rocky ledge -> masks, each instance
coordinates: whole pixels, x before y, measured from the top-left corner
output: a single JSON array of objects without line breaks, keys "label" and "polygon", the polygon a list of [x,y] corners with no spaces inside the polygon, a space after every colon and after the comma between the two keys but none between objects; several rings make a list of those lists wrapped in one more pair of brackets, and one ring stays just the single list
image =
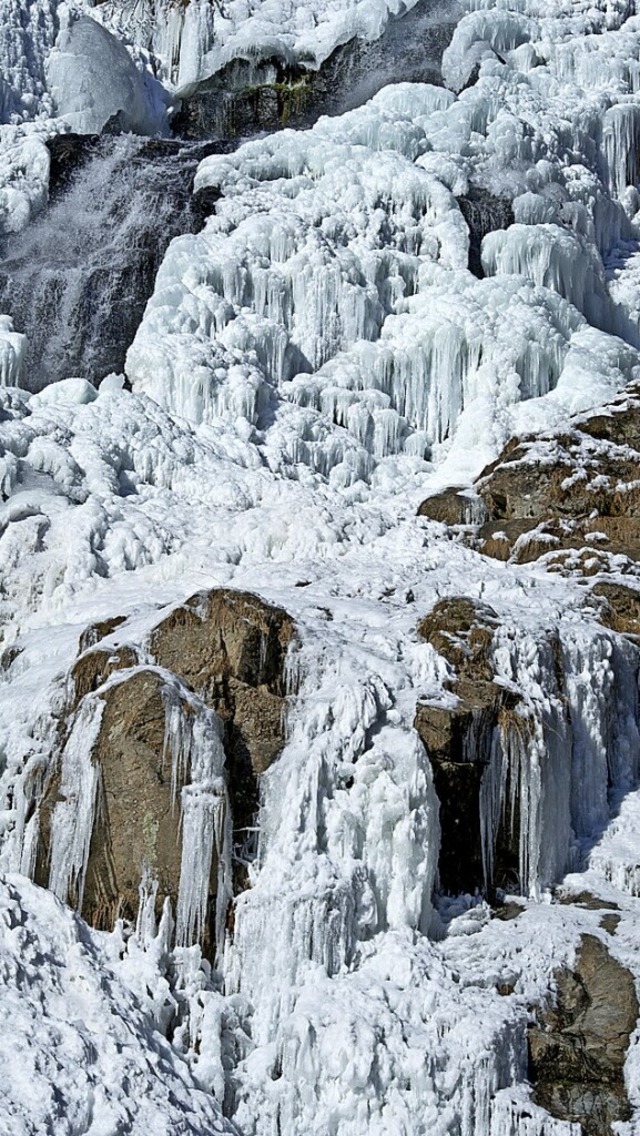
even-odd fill
[{"label": "rocky ledge", "polygon": [[[64,802],[65,769],[74,730],[91,699],[101,702],[99,728],[90,749],[90,761],[98,771],[98,797],[93,815],[86,869],[81,880],[71,880],[68,898],[94,926],[111,928],[119,915],[135,921],[141,880],[146,868],[158,883],[156,915],[167,895],[175,908],[180,885],[182,853],[180,793],[192,781],[191,756],[187,751],[172,769],[170,722],[179,721],[186,737],[200,718],[206,733],[219,728],[225,753],[225,777],[235,846],[243,845],[258,806],[259,778],[277,757],[284,743],[284,715],[287,687],[285,659],[296,629],[287,613],[251,594],[222,589],[197,594],[162,617],[142,642],[131,641],[122,617],[89,626],[80,637],[80,653],[68,679],[67,713],[60,725],[60,756],[41,798],[37,881],[49,887],[57,807]],[[216,908],[217,872],[213,858],[208,909]],[[245,884],[241,862],[236,863],[235,888]]]}]

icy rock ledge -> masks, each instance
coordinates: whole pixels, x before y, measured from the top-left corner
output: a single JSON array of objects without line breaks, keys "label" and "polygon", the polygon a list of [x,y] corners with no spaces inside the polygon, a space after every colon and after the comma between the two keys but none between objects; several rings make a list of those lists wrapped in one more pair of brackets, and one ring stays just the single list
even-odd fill
[{"label": "icy rock ledge", "polygon": [[287,649],[293,637],[293,623],[283,611],[244,593],[221,590],[197,595],[168,613],[147,632],[141,646],[132,641],[124,620],[112,619],[85,629],[80,644],[83,648],[68,678],[69,701],[62,729],[66,739],[58,762],[43,773],[38,771],[23,812],[37,811],[25,830],[21,863],[32,863],[36,879],[74,907],[93,925],[110,931],[119,917],[136,924],[142,879],[153,888],[155,918],[160,918],[167,896],[174,907],[178,947],[200,941],[210,955],[221,954],[233,888],[231,857],[234,827],[239,840],[258,807],[258,780],[283,747]]}]

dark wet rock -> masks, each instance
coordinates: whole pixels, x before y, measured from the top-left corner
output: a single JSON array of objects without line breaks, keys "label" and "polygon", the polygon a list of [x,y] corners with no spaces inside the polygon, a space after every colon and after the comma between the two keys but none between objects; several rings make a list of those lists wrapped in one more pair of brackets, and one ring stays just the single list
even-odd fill
[{"label": "dark wet rock", "polygon": [[481,260],[481,247],[484,237],[496,230],[508,228],[515,220],[510,198],[495,196],[482,187],[470,187],[468,193],[457,198],[458,204],[469,229],[469,269],[477,278],[482,279],[485,275]]},{"label": "dark wet rock", "polygon": [[84,135],[74,133],[56,135],[46,142],[50,157],[49,188],[49,198],[53,200],[68,189],[74,177],[84,164],[99,153],[100,144],[100,134]]},{"label": "dark wet rock", "polygon": [[515,817],[506,818],[499,832],[493,856],[493,872],[489,880],[483,858],[481,820],[481,795],[498,739],[512,728],[523,729],[523,721],[515,713],[519,700],[517,695],[494,682],[491,649],[497,618],[494,611],[464,596],[440,601],[418,626],[418,633],[444,657],[453,669],[452,692],[458,700],[452,707],[418,702],[414,725],[426,748],[432,765],[435,789],[440,803],[441,844],[439,862],[439,879],[442,890],[456,893],[500,886],[517,876],[518,856]]},{"label": "dark wet rock", "polygon": [[336,115],[364,103],[388,83],[405,81],[441,84],[440,62],[455,25],[455,12],[442,4],[440,20],[429,0],[421,0],[408,13],[404,10],[390,21],[381,38],[372,44],[355,37],[337,48],[318,69],[274,57],[266,59],[234,59],[213,77],[201,83],[183,99],[180,109],[173,119],[174,133],[190,139],[240,137],[260,131],[271,131],[287,127],[309,127],[323,114]]},{"label": "dark wet rock", "polygon": [[193,181],[198,162],[208,154],[232,148],[224,142],[188,146],[172,139],[67,135],[51,139],[51,201],[41,215],[25,230],[9,238],[0,261],[0,308],[13,319],[15,328],[27,334],[27,372],[30,391],[39,390],[53,381],[79,374],[96,384],[110,372],[123,372],[126,353],[139,326],[160,265],[170,241],[176,236],[200,230],[215,206],[215,194],[204,192],[193,195]]},{"label": "dark wet rock", "polygon": [[583,935],[575,967],[561,969],[555,972],[556,994],[555,1004],[538,1012],[536,1024],[529,1028],[529,1078],[533,1086],[535,1100],[556,1118],[581,1124],[585,1136],[605,1136],[613,1133],[613,1123],[630,1119],[630,1111],[623,1074],[630,1036],[636,1026],[639,1010],[634,981],[629,971],[612,957],[601,940],[591,935]]}]

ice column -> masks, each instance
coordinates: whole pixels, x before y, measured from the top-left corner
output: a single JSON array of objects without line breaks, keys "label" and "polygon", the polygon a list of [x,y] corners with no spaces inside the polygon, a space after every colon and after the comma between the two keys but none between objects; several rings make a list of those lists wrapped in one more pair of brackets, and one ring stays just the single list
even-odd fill
[{"label": "ice column", "polygon": [[99,785],[99,769],[91,756],[99,734],[105,703],[99,697],[87,696],[82,702],[74,720],[70,735],[62,753],[59,798],[53,811],[51,825],[51,855],[49,887],[63,902],[67,902],[72,891],[75,907],[81,908]]},{"label": "ice column", "polygon": [[182,828],[182,859],[176,918],[176,943],[181,946],[189,945],[201,938],[206,925],[211,871],[215,856],[217,868],[215,934],[217,952],[221,951],[224,939],[224,925],[227,907],[231,897],[231,815],[224,770],[225,760],[220,721],[216,714],[191,696],[185,703],[184,690],[167,683],[163,691],[165,706],[165,752],[171,759],[172,798],[175,806],[179,799]]}]

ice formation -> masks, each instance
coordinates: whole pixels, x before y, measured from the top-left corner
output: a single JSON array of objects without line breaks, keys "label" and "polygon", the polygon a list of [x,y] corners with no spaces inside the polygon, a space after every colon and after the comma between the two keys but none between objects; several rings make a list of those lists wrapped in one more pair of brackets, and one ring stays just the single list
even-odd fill
[{"label": "ice formation", "polygon": [[[637,190],[640,26],[626,4],[517,3],[517,11],[484,0],[461,18],[442,64],[446,87],[411,82],[388,86],[365,105],[303,131],[286,130],[203,160],[196,185],[219,197],[203,231],[171,242],[128,356],[126,378],[110,374],[97,389],[83,376],[34,380],[18,318],[0,320],[0,606],[4,650],[0,679],[0,863],[6,874],[7,929],[0,942],[13,998],[9,1010],[39,1086],[62,1078],[69,1131],[229,1131],[221,1107],[245,1136],[325,1136],[577,1136],[530,1099],[525,1032],[531,1006],[550,996],[554,968],[573,959],[582,933],[605,937],[597,910],[554,902],[552,888],[591,889],[619,906],[620,924],[608,947],[638,978],[638,650],[635,642],[603,626],[586,576],[483,557],[445,526],[416,515],[418,504],[443,486],[467,486],[513,434],[572,428],[571,415],[597,407],[640,375]],[[260,809],[243,848],[234,850],[226,761],[218,717],[164,671],[166,754],[183,823],[178,909],[155,918],[158,883],[143,874],[138,925],[98,935],[32,884],[41,789],[60,757],[60,795],[53,814],[50,888],[60,898],[80,899],[99,785],[91,754],[100,724],[102,687],[87,694],[61,737],[78,638],[88,625],[118,617],[123,638],[145,651],[159,615],[198,590],[223,586],[253,592],[290,613],[298,637],[289,657],[286,745],[262,780]],[[517,853],[510,883],[522,912],[509,923],[494,918],[482,895],[444,896],[437,891],[441,830],[430,757],[413,726],[417,702],[445,710],[457,706],[450,665],[415,630],[439,600],[463,595],[495,612],[490,666],[515,707],[488,730],[479,817],[487,882],[505,823]],[[321,61],[355,32],[373,39],[395,11],[385,3],[325,4],[315,21],[306,5],[194,3],[184,6],[100,5],[90,17],[128,41],[124,80],[141,92],[152,55],[166,83],[183,92],[236,57]],[[48,133],[57,130],[47,76],[63,63],[51,55],[64,11],[26,4],[26,31],[8,0],[0,47],[3,69],[0,205],[5,232],[21,229],[46,198]],[[9,1051],[9,1132],[55,1123],[53,1097],[38,1113]],[[624,1071],[633,1115],[618,1131],[631,1136],[640,1121],[640,1049],[635,1036]],[[216,957],[203,961],[200,944],[211,866],[217,874]],[[486,232],[470,233],[462,204],[477,194],[486,206]],[[61,1036],[57,1073],[32,1056]],[[249,882],[227,909],[238,864]],[[480,242],[480,262],[469,270],[471,238]],[[612,558],[607,580],[630,568]],[[87,14],[68,33],[82,38]]]},{"label": "ice formation", "polygon": [[100,133],[108,122],[118,124],[120,129],[138,134],[155,135],[168,132],[166,109],[170,98],[152,76],[137,70],[123,44],[106,29],[88,16],[81,16],[58,36],[56,51],[52,52],[47,64],[47,82],[56,114],[76,132],[85,134]]}]

